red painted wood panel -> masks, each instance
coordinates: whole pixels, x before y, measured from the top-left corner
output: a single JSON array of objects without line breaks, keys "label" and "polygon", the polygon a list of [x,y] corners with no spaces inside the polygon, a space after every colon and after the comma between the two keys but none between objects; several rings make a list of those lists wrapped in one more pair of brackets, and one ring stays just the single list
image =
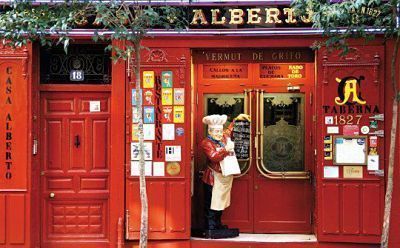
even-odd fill
[{"label": "red painted wood panel", "polygon": [[[0,99],[2,99],[0,106],[0,133],[0,150],[3,154],[0,158],[0,190],[21,191],[25,191],[28,187],[27,181],[28,160],[28,156],[30,152],[28,148],[28,134],[29,130],[28,119],[28,83],[27,78],[28,56],[26,48],[21,55],[16,51],[2,47],[0,53]],[[15,56],[19,58],[12,58]]]},{"label": "red painted wood panel", "polygon": [[362,233],[369,235],[380,235],[382,228],[382,210],[383,202],[375,200],[382,198],[381,193],[382,195],[382,185],[376,183],[362,184],[362,207],[363,205],[362,212]]},{"label": "red painted wood panel", "polygon": [[73,114],[74,110],[74,104],[75,106],[74,99],[49,99],[46,103],[45,110],[44,110],[46,114]]},{"label": "red painted wood panel", "polygon": [[140,199],[139,186],[139,182],[137,181],[128,181],[127,184],[126,190],[127,198],[127,202],[129,202],[129,206],[127,208],[127,216],[126,216],[128,224],[128,232],[131,233],[136,233],[140,231],[140,205],[141,207]]},{"label": "red painted wood panel", "polygon": [[69,129],[69,143],[68,141],[70,152],[70,164],[67,170],[85,170],[85,157],[86,153],[85,149],[86,149],[85,143],[87,138],[85,131],[85,120],[72,120],[69,124],[68,131]]},{"label": "red painted wood panel", "polygon": [[47,189],[50,190],[69,190],[73,188],[73,178],[71,177],[69,178],[54,178],[47,180]]},{"label": "red painted wood panel", "polygon": [[7,231],[6,224],[6,195],[4,194],[0,194],[0,244],[5,244],[6,240],[6,229]]},{"label": "red painted wood panel", "polygon": [[333,183],[323,183],[322,190],[321,215],[322,215],[321,226],[323,233],[336,234],[340,232],[340,201],[339,184]]},{"label": "red painted wood panel", "polygon": [[[264,181],[262,182],[258,181],[254,182],[258,185],[258,189],[254,191],[254,198],[258,200],[254,205],[255,210],[254,223],[255,232],[262,233],[307,233],[310,229],[310,217],[311,211],[310,206],[310,202],[304,199],[310,199],[310,189],[308,180],[290,180],[290,182],[286,180],[267,180],[263,178],[258,178]],[[285,211],[281,211],[284,207]]]},{"label": "red painted wood panel", "polygon": [[109,124],[107,120],[93,120],[92,146],[91,146],[93,150],[92,156],[93,164],[92,169],[108,169],[109,153],[107,147],[109,147],[109,141],[108,132],[107,127],[108,129]]},{"label": "red painted wood panel", "polygon": [[[252,187],[252,182],[246,175],[242,178],[234,179],[231,194],[231,207],[227,208],[223,213],[222,218],[223,223],[225,223],[229,226],[239,228],[243,232],[253,232],[253,194],[247,193],[250,192]],[[198,211],[196,208],[194,211]]]},{"label": "red painted wood panel", "polygon": [[167,227],[170,232],[185,232],[187,227],[186,226],[186,218],[190,217],[187,216],[184,210],[188,208],[187,203],[185,199],[186,194],[185,192],[187,187],[185,182],[170,182],[168,185],[168,192],[167,190],[168,198],[168,203],[167,210],[170,214],[167,217]]},{"label": "red painted wood panel", "polygon": [[108,182],[107,178],[81,178],[81,184],[80,186],[81,190],[107,190],[108,188]]},{"label": "red painted wood panel", "polygon": [[46,136],[43,141],[44,147],[51,147],[51,152],[44,153],[47,155],[46,160],[43,161],[47,170],[62,170],[62,164],[63,158],[62,153],[63,151],[62,146],[65,141],[62,137],[62,129],[63,129],[61,120],[52,120],[45,122],[44,128],[46,131],[44,135]]},{"label": "red painted wood panel", "polygon": [[166,189],[166,182],[147,182],[147,191],[149,207],[149,232],[160,232],[165,233],[166,231]]},{"label": "red painted wood panel", "polygon": [[342,188],[343,192],[342,210],[343,214],[342,213],[342,218],[343,234],[361,234],[360,227],[360,214],[361,216],[360,207],[360,194],[361,190],[360,188],[360,184],[343,184]]},{"label": "red painted wood panel", "polygon": [[6,219],[7,225],[7,243],[12,244],[19,244],[21,245],[25,243],[25,225],[27,216],[25,215],[26,211],[25,206],[26,202],[25,201],[25,194],[10,194],[6,196],[6,215],[7,221]]}]

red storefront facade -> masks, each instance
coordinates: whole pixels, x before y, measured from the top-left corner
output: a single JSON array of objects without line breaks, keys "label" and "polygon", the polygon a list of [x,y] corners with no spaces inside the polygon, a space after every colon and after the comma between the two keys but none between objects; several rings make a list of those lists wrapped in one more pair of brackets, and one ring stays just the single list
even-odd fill
[{"label": "red storefront facade", "polygon": [[[354,52],[345,57],[309,49],[315,40],[322,39],[319,34],[307,34],[310,29],[238,30],[234,32],[208,29],[179,34],[163,32],[143,41],[149,49],[142,52],[143,102],[148,131],[147,187],[149,200],[149,238],[151,247],[378,247],[380,241],[389,150],[393,90],[390,83],[390,65],[393,43],[376,40],[366,45],[360,40],[353,40]],[[0,56],[1,111],[1,151],[5,152],[1,159],[0,204],[0,247],[136,247],[140,221],[140,206],[135,143],[135,116],[132,89],[125,62],[109,63],[108,83],[62,83],[43,77],[45,64],[51,64],[39,46],[31,45],[16,52],[2,47]],[[233,116],[242,111],[252,116],[247,154],[241,161],[242,174],[234,180],[231,207],[224,212],[223,221],[231,227],[238,227],[242,233],[259,234],[300,234],[315,235],[315,241],[301,242],[274,242],[260,241],[218,241],[193,238],[191,230],[202,226],[202,195],[199,175],[204,167],[204,159],[198,145],[206,133],[201,120],[204,115],[222,112]],[[398,196],[399,152],[397,145],[390,239],[390,247],[400,246],[398,235],[400,200]],[[76,47],[90,45],[90,30],[76,30]]]}]

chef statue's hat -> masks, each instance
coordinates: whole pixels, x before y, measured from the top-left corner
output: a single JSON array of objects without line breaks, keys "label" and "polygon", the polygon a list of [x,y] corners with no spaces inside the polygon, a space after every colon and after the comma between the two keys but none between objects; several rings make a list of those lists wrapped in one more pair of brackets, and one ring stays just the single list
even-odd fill
[{"label": "chef statue's hat", "polygon": [[208,125],[208,128],[223,128],[223,126],[227,120],[227,115],[208,115],[210,116],[205,116],[202,121],[203,121],[204,124]]}]

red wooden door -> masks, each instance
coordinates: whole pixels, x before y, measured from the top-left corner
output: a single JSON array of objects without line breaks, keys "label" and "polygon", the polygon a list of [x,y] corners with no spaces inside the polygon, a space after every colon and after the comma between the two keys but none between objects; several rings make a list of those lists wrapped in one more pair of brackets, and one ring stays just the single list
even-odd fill
[{"label": "red wooden door", "polygon": [[293,93],[284,88],[267,89],[256,92],[256,96],[255,139],[256,144],[253,188],[254,200],[254,233],[311,233],[312,197],[310,179],[310,172],[313,162],[312,158],[311,117],[310,94],[305,87],[298,92]]},{"label": "red wooden door", "polygon": [[[241,80],[212,80],[201,78],[204,69],[202,65],[198,65],[198,87],[199,108],[197,122],[197,145],[205,135],[206,129],[201,122],[201,117],[210,114],[225,114],[229,115],[228,122],[240,113],[244,112],[251,115],[251,155],[249,160],[241,161],[242,174],[233,181],[231,206],[223,212],[223,222],[230,226],[239,228],[241,232],[262,233],[311,233],[312,200],[312,187],[310,181],[311,172],[313,168],[312,107],[312,93],[313,77],[308,78],[307,82],[300,80],[290,80],[295,85],[299,85],[294,92],[288,90],[288,82],[284,81],[275,82],[273,87],[258,78],[258,64],[248,65],[249,76]],[[198,164],[204,163],[201,153],[201,149],[197,147]],[[308,65],[308,75],[312,75],[312,65]]]},{"label": "red wooden door", "polygon": [[41,154],[41,230],[42,246],[47,247],[70,247],[70,241],[82,247],[108,247],[109,219],[108,213],[109,205],[109,185],[110,155],[109,149],[110,131],[110,100],[109,93],[87,92],[46,92],[41,95],[41,140],[40,144]]}]

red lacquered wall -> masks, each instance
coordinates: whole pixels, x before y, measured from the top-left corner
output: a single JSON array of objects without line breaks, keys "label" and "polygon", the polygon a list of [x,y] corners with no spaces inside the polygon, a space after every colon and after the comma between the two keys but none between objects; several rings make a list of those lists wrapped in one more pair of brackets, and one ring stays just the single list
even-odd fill
[{"label": "red lacquered wall", "polygon": [[[366,136],[366,145],[371,145],[369,139],[373,132],[384,129],[384,122],[378,121],[378,128],[371,128],[370,133],[362,134],[359,129],[363,126],[369,126],[373,116],[385,113],[384,102],[384,46],[370,46],[366,47],[354,46],[355,51],[341,58],[337,53],[329,54],[322,49],[318,54],[318,74],[317,91],[319,96],[317,107],[318,122],[317,161],[318,172],[317,181],[318,201],[317,205],[318,217],[318,241],[325,241],[378,243],[380,239],[383,212],[384,178],[374,175],[367,168],[366,163],[358,165],[351,165],[335,164],[335,153],[325,147],[327,145],[335,146],[340,140],[346,142],[346,138],[338,138],[343,135],[349,137]],[[378,137],[378,143],[377,148],[379,156],[379,163],[380,169],[384,169],[385,142],[383,137]],[[343,88],[344,98],[339,99],[341,83],[349,84],[343,80],[357,80],[357,90],[350,94],[349,89]],[[339,178],[329,178],[323,174],[326,166],[339,171]],[[344,170],[353,169],[361,171],[356,175],[347,175]],[[328,124],[325,118],[333,117],[333,123]],[[343,104],[346,100],[346,94],[350,96],[347,100],[351,105]],[[338,128],[337,132],[328,130],[330,128]],[[358,103],[356,94],[360,97]],[[330,137],[331,142],[325,142]],[[356,128],[352,132],[350,128]],[[337,136],[338,141],[334,141]]]},{"label": "red lacquered wall", "polygon": [[[335,105],[334,100],[337,95],[337,83],[334,78],[353,74],[356,78],[362,72],[366,78],[361,84],[362,95],[370,105],[378,105],[380,112],[385,114],[385,123],[378,122],[379,129],[385,129],[385,138],[378,138],[378,145],[381,169],[388,164],[389,152],[390,125],[393,93],[390,83],[390,67],[392,44],[383,46],[376,43],[368,47],[354,46],[360,50],[359,57],[350,57],[344,61],[332,55],[325,57],[323,50],[317,53],[317,79],[315,96],[317,101],[316,143],[317,155],[316,169],[315,218],[314,226],[319,242],[318,247],[342,247],[338,242],[349,242],[372,243],[364,247],[373,247],[379,244],[383,213],[383,199],[386,185],[384,178],[369,174],[364,166],[362,179],[344,179],[341,165],[339,179],[323,179],[323,166],[330,165],[323,155],[323,139],[326,129],[323,105]],[[39,211],[36,197],[39,193],[39,176],[37,156],[32,154],[32,141],[38,137],[37,122],[37,108],[31,102],[38,102],[38,90],[33,82],[37,82],[39,72],[37,62],[31,64],[32,59],[36,61],[38,56],[29,48],[13,51],[4,48],[0,49],[0,151],[4,153],[0,157],[0,247],[38,247],[40,243],[40,224]],[[182,54],[186,59],[183,71],[186,92],[185,113],[185,136],[179,141],[184,145],[181,172],[178,176],[155,177],[148,180],[150,204],[157,203],[159,213],[149,219],[153,225],[150,234],[151,244],[155,247],[204,247],[204,243],[196,242],[190,243],[190,157],[191,132],[199,132],[190,128],[191,99],[190,92],[190,49],[194,48],[282,46],[280,45],[308,47],[315,38],[262,39],[258,38],[250,39],[244,37],[230,38],[212,38],[202,39],[192,37],[185,39],[170,38],[172,39],[158,38],[150,40],[146,43],[151,47],[165,51],[168,55],[167,61],[156,62],[146,61],[148,51],[142,52],[145,59],[143,70],[153,70],[158,74],[162,71],[180,67]],[[126,86],[126,64],[122,62],[113,65],[113,82],[111,86],[111,151],[109,229],[110,246],[136,247],[136,241],[125,241],[124,228],[125,209],[138,210],[137,178],[128,176],[129,157],[125,157],[130,136],[130,131],[126,119],[130,118],[129,113],[122,107],[123,103],[129,102],[129,90]],[[399,163],[400,157],[397,143],[390,237],[390,247],[400,246],[400,205]],[[6,159],[11,158],[7,153],[7,131],[12,131],[12,178],[6,180]],[[136,239],[138,214],[132,220],[129,238]],[[12,94],[7,94],[7,81],[10,77],[12,84]],[[9,122],[7,130],[7,112],[15,113]],[[12,107],[8,106],[7,95],[12,95]],[[362,117],[359,126],[367,125],[366,118]],[[177,68],[174,76],[179,80],[180,72]],[[328,70],[324,75],[324,65]],[[396,140],[399,144],[399,132]]]},{"label": "red lacquered wall", "polygon": [[30,214],[31,196],[30,179],[31,143],[30,139],[31,123],[30,98],[31,100],[30,79],[31,68],[30,68],[28,48],[14,50],[4,47],[0,47],[0,120],[1,125],[0,130],[0,149],[1,153],[0,160],[0,247],[29,247],[31,218]]}]

